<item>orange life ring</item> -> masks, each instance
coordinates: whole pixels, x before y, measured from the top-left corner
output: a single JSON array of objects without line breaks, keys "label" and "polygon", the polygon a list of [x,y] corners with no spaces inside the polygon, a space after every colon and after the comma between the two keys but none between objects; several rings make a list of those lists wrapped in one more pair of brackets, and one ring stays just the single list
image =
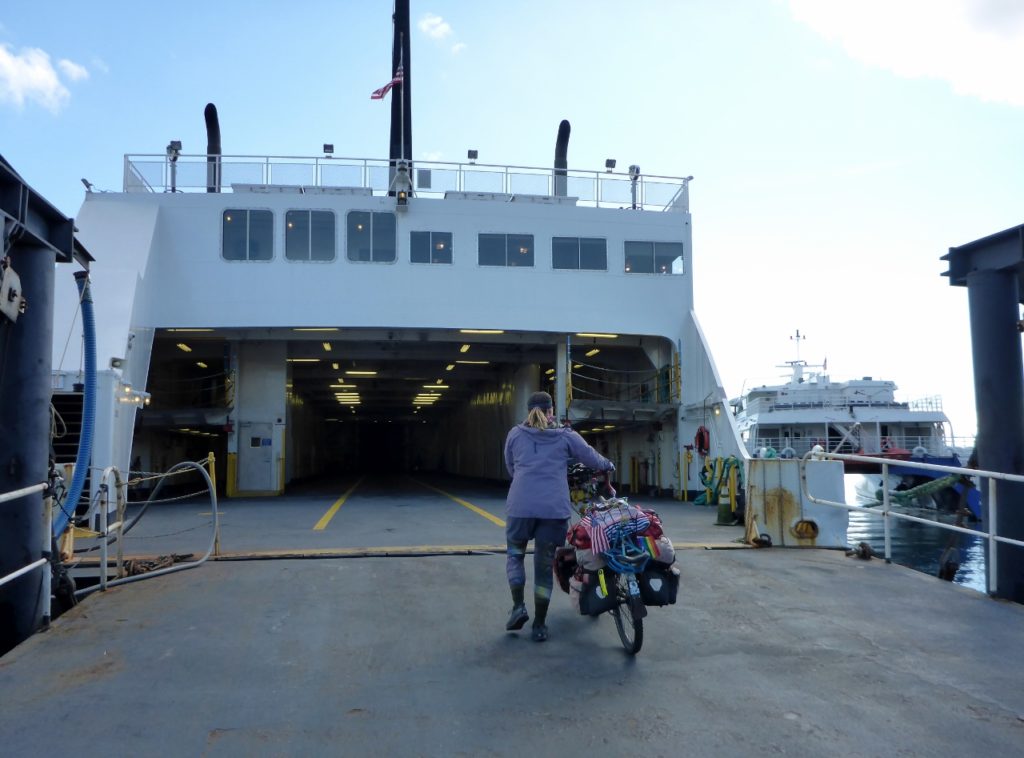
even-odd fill
[{"label": "orange life ring", "polygon": [[710,439],[709,430],[703,425],[697,428],[694,440],[694,446],[699,454],[705,457],[708,455],[710,447]]}]

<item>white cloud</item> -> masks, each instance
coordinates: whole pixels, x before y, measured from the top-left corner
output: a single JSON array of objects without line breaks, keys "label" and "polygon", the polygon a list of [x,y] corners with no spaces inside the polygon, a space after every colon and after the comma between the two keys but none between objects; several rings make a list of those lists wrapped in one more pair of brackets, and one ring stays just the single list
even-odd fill
[{"label": "white cloud", "polygon": [[20,109],[26,101],[34,102],[55,113],[70,99],[70,92],[61,82],[46,52],[37,48],[28,48],[15,55],[6,44],[0,44],[0,103],[9,103]]},{"label": "white cloud", "polygon": [[451,51],[453,55],[457,55],[461,53],[467,47],[465,43],[460,42],[452,45]]},{"label": "white cloud", "polygon": [[422,153],[422,160],[429,162],[440,162],[443,156],[442,151],[438,151],[426,151]]},{"label": "white cloud", "polygon": [[62,59],[58,61],[58,66],[66,78],[74,82],[89,78],[89,74],[87,70],[84,66],[73,62],[67,59]]},{"label": "white cloud", "polygon": [[109,66],[102,59],[94,56],[91,60],[91,64],[94,69],[99,71],[105,74],[109,74],[110,70]]},{"label": "white cloud", "polygon": [[435,39],[442,39],[452,34],[452,27],[442,18],[434,14],[426,14],[419,22],[418,26],[420,30],[429,36]]},{"label": "white cloud", "polygon": [[901,77],[937,79],[949,83],[956,94],[1024,107],[1024,77],[1019,76],[1024,67],[1024,4],[1016,0],[864,0],[788,0],[793,17],[825,38],[842,46],[849,56],[866,64],[890,70]]}]

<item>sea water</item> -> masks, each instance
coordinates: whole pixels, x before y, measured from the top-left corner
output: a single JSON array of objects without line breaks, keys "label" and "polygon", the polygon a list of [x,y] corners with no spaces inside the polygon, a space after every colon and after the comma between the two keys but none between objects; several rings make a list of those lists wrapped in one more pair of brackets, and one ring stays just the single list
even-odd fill
[{"label": "sea water", "polygon": [[[954,579],[956,583],[982,592],[986,592],[986,541],[980,537],[961,533],[935,526],[890,517],[890,543],[893,562],[937,577],[944,558],[953,557],[960,565]],[[852,547],[866,541],[878,557],[884,556],[884,532],[883,517],[872,513],[850,510],[847,540]],[[873,505],[882,479],[877,475],[847,475],[845,479],[846,503],[853,505]],[[956,525],[956,517],[951,514],[939,513],[935,509],[900,507],[899,512],[922,518]],[[978,528],[966,519],[961,525],[967,528]]]}]

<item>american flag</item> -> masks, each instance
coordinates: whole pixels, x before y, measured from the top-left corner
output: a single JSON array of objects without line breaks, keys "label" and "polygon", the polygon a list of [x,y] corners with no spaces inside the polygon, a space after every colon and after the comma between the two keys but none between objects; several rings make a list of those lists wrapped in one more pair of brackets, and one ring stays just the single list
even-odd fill
[{"label": "american flag", "polygon": [[371,94],[370,98],[377,100],[383,99],[388,92],[396,85],[399,85],[403,83],[404,75],[403,67],[400,63],[395,72],[394,78],[384,86],[376,90]]}]

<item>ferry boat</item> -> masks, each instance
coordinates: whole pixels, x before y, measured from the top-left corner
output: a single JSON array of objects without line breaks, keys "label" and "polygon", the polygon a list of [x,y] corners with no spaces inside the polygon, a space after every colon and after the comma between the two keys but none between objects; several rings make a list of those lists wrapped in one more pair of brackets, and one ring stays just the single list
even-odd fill
[{"label": "ferry boat", "polygon": [[953,455],[951,424],[942,409],[941,397],[931,397],[911,402],[902,402],[895,399],[896,384],[892,381],[870,377],[845,381],[833,381],[826,371],[827,365],[811,365],[799,358],[779,367],[790,369],[789,381],[784,384],[759,386],[730,401],[745,448],[755,457],[800,457],[817,445],[829,452],[894,457],[947,457]]},{"label": "ferry boat", "polygon": [[[724,410],[727,397],[693,309],[690,177],[669,177],[634,166],[568,167],[569,123],[558,124],[554,168],[481,164],[472,150],[464,162],[412,161],[409,77],[392,88],[394,136],[388,158],[341,157],[328,145],[316,156],[233,155],[220,149],[220,117],[207,106],[208,149],[190,152],[174,139],[159,153],[126,155],[121,192],[88,192],[76,221],[80,238],[101,261],[90,283],[95,304],[97,412],[91,467],[159,473],[175,462],[216,454],[219,489],[227,495],[282,495],[290,484],[327,470],[428,470],[504,480],[501,448],[507,429],[525,417],[526,399],[536,389],[551,390],[560,416],[615,462],[625,490],[685,495],[684,444],[701,427],[711,429],[712,455],[740,455],[741,445]],[[78,369],[54,372],[54,403],[73,433],[86,382]],[[68,277],[58,282],[57,330],[73,322],[79,302]],[[394,50],[408,71],[408,36]],[[72,344],[63,365],[84,364]],[[96,482],[83,492],[82,503],[95,502]]]},{"label": "ferry boat", "polygon": [[[890,460],[888,472],[893,479],[892,489],[900,493],[916,489],[943,475],[914,467],[899,465],[900,460],[959,467],[965,463],[952,445],[952,427],[938,396],[909,402],[896,401],[895,394],[897,387],[894,381],[870,377],[834,382],[826,372],[827,364],[812,365],[798,358],[778,367],[791,371],[787,384],[759,386],[730,401],[739,434],[752,458],[800,458],[819,445],[826,452],[867,456]],[[949,487],[928,492],[912,501],[917,505],[955,513],[964,504],[976,520],[981,518],[981,499],[977,488],[959,482]],[[844,467],[847,474],[875,474],[881,471],[881,463],[846,461]],[[882,480],[872,477],[869,489],[874,496]],[[803,338],[797,330],[793,338],[798,344]]]}]

